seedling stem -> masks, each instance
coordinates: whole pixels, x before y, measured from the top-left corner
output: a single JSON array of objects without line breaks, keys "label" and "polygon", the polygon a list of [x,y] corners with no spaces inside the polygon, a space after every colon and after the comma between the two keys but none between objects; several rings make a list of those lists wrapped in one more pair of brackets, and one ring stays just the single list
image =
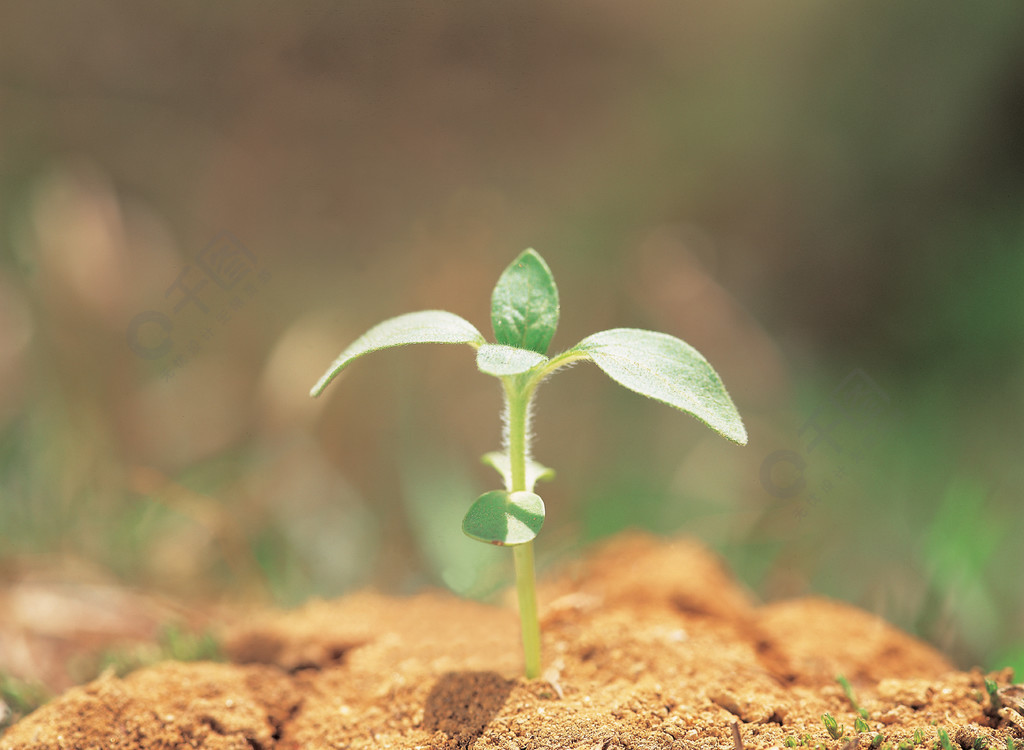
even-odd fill
[{"label": "seedling stem", "polygon": [[536,591],[533,545],[532,541],[524,544],[513,546],[513,552],[524,652],[525,676],[529,679],[534,679],[540,676],[541,668],[541,656],[540,635]]},{"label": "seedling stem", "polygon": [[[501,377],[505,398],[506,449],[509,457],[509,492],[527,491],[531,489],[527,484],[526,475],[527,460],[530,454],[529,442],[530,438],[529,426],[530,404],[537,382],[525,375],[518,374]],[[535,679],[541,675],[541,646],[536,589],[536,580],[533,545],[531,540],[512,547],[524,653],[525,674],[528,679]]]}]

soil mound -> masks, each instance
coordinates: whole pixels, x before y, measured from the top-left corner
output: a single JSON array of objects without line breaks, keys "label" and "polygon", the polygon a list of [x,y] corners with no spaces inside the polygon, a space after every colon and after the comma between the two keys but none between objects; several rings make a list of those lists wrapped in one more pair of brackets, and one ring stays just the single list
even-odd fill
[{"label": "soil mound", "polygon": [[[1008,737],[1024,738],[1024,689],[1012,685],[1009,670],[992,676],[1000,690],[990,696],[981,672],[956,672],[940,653],[864,611],[818,597],[758,606],[710,552],[691,540],[665,542],[630,534],[612,542],[541,587],[545,672],[542,680],[523,680],[516,611],[429,593],[402,600],[365,591],[333,602],[315,601],[294,612],[268,612],[227,628],[224,639],[232,664],[166,663],[122,678],[106,677],[72,690],[17,723],[0,742],[0,750],[31,748],[258,748],[469,748],[494,750],[764,748],[798,745],[833,748],[939,747],[941,729],[963,750],[1006,747]],[[867,730],[853,728],[859,715],[835,677],[841,673],[852,683],[859,706],[867,712]],[[845,733],[837,740],[827,733],[820,717],[829,711]]]}]

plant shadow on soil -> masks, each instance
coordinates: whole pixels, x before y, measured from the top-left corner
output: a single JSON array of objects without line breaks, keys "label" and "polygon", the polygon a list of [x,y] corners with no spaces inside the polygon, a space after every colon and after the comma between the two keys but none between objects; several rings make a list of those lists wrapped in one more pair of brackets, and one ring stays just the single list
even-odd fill
[{"label": "plant shadow on soil", "polygon": [[426,730],[430,732],[440,731],[451,737],[458,747],[468,747],[483,731],[503,707],[515,683],[502,677],[494,672],[465,671],[447,673],[441,677],[430,691],[425,702],[423,723]]},{"label": "plant shadow on soil", "polygon": [[[101,747],[108,750],[191,747],[211,750],[386,747],[449,750],[617,750],[766,750],[791,746],[837,750],[857,741],[862,748],[939,750],[944,731],[961,750],[1010,748],[1024,740],[1024,689],[1013,684],[1012,670],[989,674],[957,671],[941,653],[857,607],[814,596],[760,605],[733,579],[720,560],[697,542],[684,539],[668,541],[636,534],[619,536],[543,582],[540,589],[545,671],[542,680],[523,679],[515,606],[489,606],[434,592],[401,599],[364,591],[333,601],[312,601],[297,610],[247,613],[224,627],[223,649],[232,663],[166,662],[119,678],[111,674],[71,690],[19,721],[0,740],[0,750]],[[835,676],[845,675],[867,715],[865,731],[860,715]],[[830,737],[820,719],[826,711],[837,719],[840,738]]]}]

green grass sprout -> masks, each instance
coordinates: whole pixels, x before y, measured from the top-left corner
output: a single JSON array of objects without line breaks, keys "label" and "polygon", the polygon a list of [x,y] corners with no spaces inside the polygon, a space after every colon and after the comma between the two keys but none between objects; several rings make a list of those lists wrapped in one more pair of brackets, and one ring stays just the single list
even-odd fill
[{"label": "green grass sprout", "polygon": [[947,731],[944,729],[939,729],[938,731],[939,741],[943,750],[954,750],[953,745]]},{"label": "green grass sprout", "polygon": [[504,396],[504,449],[483,457],[503,478],[505,487],[482,494],[470,507],[461,525],[465,534],[478,541],[512,548],[518,595],[526,676],[532,680],[541,674],[540,632],[537,609],[533,543],[545,519],[545,505],[533,488],[537,481],[551,478],[554,472],[531,459],[530,424],[532,401],[539,385],[559,369],[579,361],[591,361],[621,386],[688,413],[736,444],[747,444],[747,433],[740,416],[715,370],[695,348],[668,334],[632,328],[615,328],[588,336],[573,347],[549,358],[547,352],[559,319],[560,306],[557,288],[548,266],[538,253],[530,248],[518,256],[501,275],[491,295],[491,321],[496,343],[489,343],[472,324],[451,312],[432,310],[404,314],[377,324],[340,353],[310,392],[316,398],[350,363],[371,352],[414,343],[464,343],[475,349],[477,369],[500,380]]},{"label": "green grass sprout", "polygon": [[139,669],[167,660],[187,662],[200,661],[224,661],[224,656],[219,642],[209,630],[195,632],[177,623],[171,622],[161,627],[155,642],[116,646],[99,651],[81,664],[77,677],[84,681],[95,679],[105,672],[110,671],[119,677],[123,677]]},{"label": "green grass sprout", "polygon": [[990,714],[997,714],[998,710],[1003,706],[998,691],[998,685],[993,679],[985,678],[984,682],[987,694],[988,694],[990,703]]},{"label": "green grass sprout", "polygon": [[839,725],[837,721],[830,713],[827,712],[822,715],[822,721],[828,733],[832,739],[837,740],[842,738],[844,734],[844,729]]}]

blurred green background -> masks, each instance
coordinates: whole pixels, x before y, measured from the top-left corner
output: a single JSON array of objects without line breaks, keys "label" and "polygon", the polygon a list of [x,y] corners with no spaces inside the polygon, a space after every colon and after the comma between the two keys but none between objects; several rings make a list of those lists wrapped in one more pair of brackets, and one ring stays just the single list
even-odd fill
[{"label": "blurred green background", "polygon": [[537,551],[547,567],[628,526],[700,536],[765,600],[816,592],[852,601],[933,642],[961,666],[1024,666],[1024,547],[1021,543],[1024,464],[1024,4],[598,1],[396,2],[108,2],[0,4],[0,574],[9,588],[44,568],[52,581],[86,568],[102,580],[187,601],[293,604],[371,584],[398,593],[436,584],[486,598],[510,580],[510,556],[463,538],[458,524],[470,501],[498,483],[477,458],[500,444],[500,391],[463,346],[403,349],[368,357],[315,402],[307,390],[341,349],[375,322],[413,309],[448,308],[488,331],[489,293],[502,268],[526,246],[543,253],[559,283],[563,313],[554,351],[610,326],[662,329],[694,344],[720,372],[749,427],[750,445],[738,449],[683,415],[621,389],[590,365],[560,374],[539,391],[535,455],[559,474],[543,491],[550,514]]}]

